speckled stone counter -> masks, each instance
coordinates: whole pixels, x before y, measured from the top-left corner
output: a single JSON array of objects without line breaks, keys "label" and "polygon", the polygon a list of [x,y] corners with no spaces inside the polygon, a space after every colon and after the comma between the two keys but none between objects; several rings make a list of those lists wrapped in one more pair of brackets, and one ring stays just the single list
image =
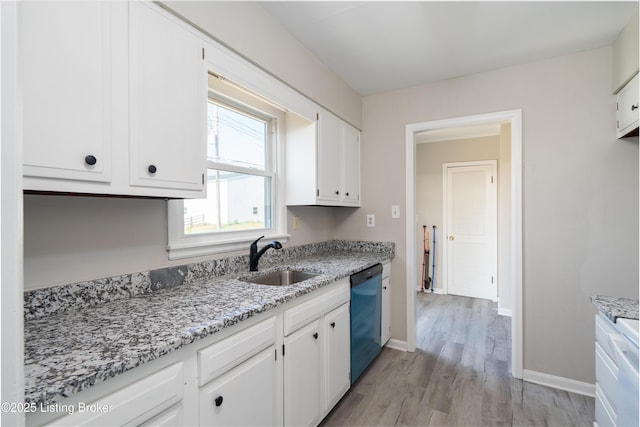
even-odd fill
[{"label": "speckled stone counter", "polygon": [[[362,251],[357,251],[358,244],[339,242],[302,251],[295,249],[274,255],[265,269],[262,259],[259,274],[285,268],[314,272],[319,276],[290,286],[269,286],[253,284],[242,281],[252,275],[247,269],[248,256],[232,262],[239,268],[217,269],[203,263],[170,268],[158,274],[163,277],[151,280],[152,272],[139,273],[128,278],[114,278],[97,281],[100,289],[96,290],[86,283],[30,292],[25,297],[25,399],[26,403],[45,404],[57,401],[168,353],[255,315],[278,306],[377,263],[388,261],[393,257],[393,243],[380,250],[367,250],[370,246],[361,244]],[[180,286],[166,284],[177,281]]]},{"label": "speckled stone counter", "polygon": [[591,301],[598,309],[602,313],[613,322],[615,323],[618,318],[625,318],[639,320],[639,299],[621,298],[617,298],[608,296],[596,295],[591,297]]}]

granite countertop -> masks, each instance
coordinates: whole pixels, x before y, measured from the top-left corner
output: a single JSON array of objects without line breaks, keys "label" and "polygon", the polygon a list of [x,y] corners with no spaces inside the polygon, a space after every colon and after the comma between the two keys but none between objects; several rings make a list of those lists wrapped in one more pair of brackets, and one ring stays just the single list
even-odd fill
[{"label": "granite countertop", "polygon": [[361,253],[349,251],[336,252],[297,257],[261,269],[258,274],[285,268],[321,273],[314,278],[289,286],[264,286],[241,281],[252,273],[246,271],[202,279],[197,282],[91,306],[49,314],[26,320],[24,325],[25,343],[25,402],[41,405],[55,402],[221,330],[257,314],[278,306],[377,263],[389,261],[393,255],[389,253]]},{"label": "granite countertop", "polygon": [[599,310],[602,313],[613,322],[615,323],[618,318],[624,318],[638,320],[639,318],[639,299],[609,297],[609,296],[596,295],[591,297],[591,301]]}]

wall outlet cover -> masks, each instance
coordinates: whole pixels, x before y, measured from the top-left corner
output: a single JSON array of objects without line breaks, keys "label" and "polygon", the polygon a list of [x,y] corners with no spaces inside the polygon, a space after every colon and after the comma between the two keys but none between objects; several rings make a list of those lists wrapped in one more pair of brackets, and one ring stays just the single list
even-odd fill
[{"label": "wall outlet cover", "polygon": [[367,217],[367,227],[375,227],[375,215],[373,214],[368,214]]}]

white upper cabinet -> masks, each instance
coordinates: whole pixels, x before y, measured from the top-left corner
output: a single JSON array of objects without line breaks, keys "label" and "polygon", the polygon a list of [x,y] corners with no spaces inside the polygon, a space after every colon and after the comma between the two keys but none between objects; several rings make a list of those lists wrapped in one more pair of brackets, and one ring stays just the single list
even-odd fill
[{"label": "white upper cabinet", "polygon": [[160,187],[199,191],[203,189],[206,166],[206,129],[207,73],[204,60],[204,42],[174,21],[143,3],[131,2],[130,7],[130,112],[131,184],[138,186]]},{"label": "white upper cabinet", "polygon": [[621,138],[629,136],[637,136],[639,123],[639,78],[637,73],[620,91],[617,95],[617,109],[616,113],[617,133],[617,137]]},{"label": "white upper cabinet", "polygon": [[358,130],[327,111],[320,110],[315,123],[293,113],[287,113],[286,157],[287,189],[287,205],[297,205],[351,206],[360,207],[360,135]]},{"label": "white upper cabinet", "polygon": [[19,69],[22,93],[24,153],[24,176],[42,177],[109,182],[111,177],[111,3],[105,2],[19,2]]},{"label": "white upper cabinet", "polygon": [[205,197],[206,149],[206,67],[203,59],[204,43],[191,28],[154,4],[139,2],[20,2],[18,22],[19,34],[19,68],[23,109],[24,190],[182,198]]}]

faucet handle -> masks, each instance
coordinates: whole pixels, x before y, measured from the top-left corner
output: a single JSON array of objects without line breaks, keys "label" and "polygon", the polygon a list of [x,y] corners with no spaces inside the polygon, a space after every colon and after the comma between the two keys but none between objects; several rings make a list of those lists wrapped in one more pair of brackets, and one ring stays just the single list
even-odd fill
[{"label": "faucet handle", "polygon": [[265,237],[264,235],[258,238],[254,241],[253,241],[251,245],[255,245],[257,246],[258,241]]}]

